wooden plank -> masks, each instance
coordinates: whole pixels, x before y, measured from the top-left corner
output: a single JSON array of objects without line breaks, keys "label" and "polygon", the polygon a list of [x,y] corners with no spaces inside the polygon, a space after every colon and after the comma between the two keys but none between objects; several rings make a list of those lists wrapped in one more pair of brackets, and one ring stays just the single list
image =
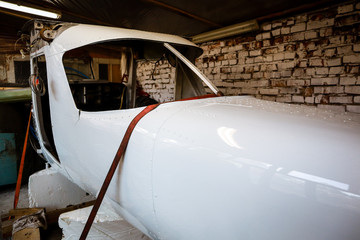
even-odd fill
[{"label": "wooden plank", "polygon": [[39,228],[26,228],[24,229],[19,231],[15,233],[12,237],[13,240],[40,240],[40,232]]},{"label": "wooden plank", "polygon": [[121,73],[120,64],[109,64],[109,66],[111,66],[111,82],[116,82],[121,83],[122,81],[122,77]]},{"label": "wooden plank", "polygon": [[[43,208],[22,208],[18,209],[11,209],[8,214],[1,216],[2,221],[2,227],[1,225],[3,237],[5,237],[6,238],[11,236],[12,234],[12,227],[15,220],[23,216],[32,214],[37,212]],[[9,220],[9,216],[14,217],[10,219]]]},{"label": "wooden plank", "polygon": [[9,216],[15,217],[15,220],[23,216],[30,215],[35,213],[43,209],[44,208],[19,208],[17,209],[11,209],[9,212]]}]

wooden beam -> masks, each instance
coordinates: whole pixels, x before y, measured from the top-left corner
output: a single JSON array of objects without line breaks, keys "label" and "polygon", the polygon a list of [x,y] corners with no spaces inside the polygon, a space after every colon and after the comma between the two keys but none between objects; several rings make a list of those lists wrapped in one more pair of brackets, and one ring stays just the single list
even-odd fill
[{"label": "wooden beam", "polygon": [[11,216],[15,218],[15,220],[21,217],[26,215],[30,215],[35,213],[43,209],[44,208],[19,208],[17,209],[11,209],[9,212],[9,216]]},{"label": "wooden beam", "polygon": [[221,27],[223,26],[219,24],[211,21],[202,17],[196,15],[183,10],[165,3],[161,2],[157,0],[142,0],[144,1],[171,11],[181,15],[183,15],[195,20],[202,22],[213,27]]},{"label": "wooden beam", "polygon": [[315,9],[320,6],[323,5],[327,4],[328,5],[336,2],[336,0],[319,0],[321,1],[317,1],[303,5],[302,5],[298,7],[287,9],[283,11],[277,12],[264,16],[256,18],[257,21],[268,21],[273,19],[282,17],[288,15],[300,12],[306,11],[310,9]]},{"label": "wooden beam", "polygon": [[0,8],[0,13],[2,13],[13,16],[20,18],[26,19],[28,20],[32,20],[30,19],[34,18],[29,15],[25,13],[14,12],[10,10],[6,10],[2,8]]}]

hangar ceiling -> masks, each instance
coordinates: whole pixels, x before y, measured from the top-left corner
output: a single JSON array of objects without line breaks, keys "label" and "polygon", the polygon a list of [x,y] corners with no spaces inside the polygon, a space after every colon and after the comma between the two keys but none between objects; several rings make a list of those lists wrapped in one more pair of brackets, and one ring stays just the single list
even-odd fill
[{"label": "hangar ceiling", "polygon": [[[104,0],[100,1],[84,0],[23,0],[12,2],[22,5],[38,6],[55,10],[60,11],[62,15],[60,21],[66,21],[97,24],[129,28],[174,34],[189,37],[205,32],[249,20],[256,19],[261,22],[274,18],[309,10],[313,8],[321,7],[340,1],[330,0],[255,0],[250,1],[246,0],[136,0]],[[14,47],[16,41],[19,37],[19,32],[24,24],[30,19],[34,17],[30,15],[24,16],[16,16],[16,13],[0,8],[0,14],[1,18],[0,27],[0,53],[11,52],[16,50]]]}]

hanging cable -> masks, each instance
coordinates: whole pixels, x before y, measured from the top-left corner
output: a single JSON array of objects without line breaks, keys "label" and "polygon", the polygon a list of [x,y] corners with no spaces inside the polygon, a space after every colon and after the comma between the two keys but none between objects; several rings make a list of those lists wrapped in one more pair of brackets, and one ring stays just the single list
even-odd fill
[{"label": "hanging cable", "polygon": [[152,71],[151,75],[151,79],[154,80],[155,80],[154,75],[156,68],[159,64],[161,60],[162,61],[165,57],[165,53],[164,55],[162,55],[160,59],[155,62],[153,71]]},{"label": "hanging cable", "polygon": [[74,72],[87,79],[89,79],[91,78],[82,72],[70,67],[65,67],[66,70],[69,70]]},{"label": "hanging cable", "polygon": [[46,90],[45,84],[41,77],[40,76],[36,74],[31,74],[29,78],[29,83],[30,87],[34,93],[40,96],[43,96],[45,94]]}]

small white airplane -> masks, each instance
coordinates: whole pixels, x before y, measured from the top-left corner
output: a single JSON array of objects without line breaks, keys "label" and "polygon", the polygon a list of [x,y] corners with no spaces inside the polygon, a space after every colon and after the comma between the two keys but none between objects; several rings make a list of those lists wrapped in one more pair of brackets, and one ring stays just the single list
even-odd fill
[{"label": "small white airplane", "polygon": [[[216,95],[221,95],[218,90],[192,63],[203,52],[199,47],[184,38],[164,34],[109,27],[57,22],[35,21],[31,36],[31,73],[30,84],[32,88],[33,112],[39,144],[38,152],[59,172],[88,192],[96,195],[99,191],[126,130],[133,118],[144,109],[144,105],[156,102],[138,91],[136,67],[138,60],[146,59],[166,61],[176,71],[175,99],[192,98],[187,101],[174,101],[161,104],[140,120],[131,136],[123,159],[114,176],[105,196],[115,210],[130,223],[152,239],[360,239],[360,123],[345,114],[339,114],[311,107],[285,104],[266,101],[247,96],[201,98],[205,93],[204,84]],[[170,73],[155,63],[153,72],[160,71],[160,76],[168,82]],[[150,78],[146,84],[155,84]]]}]

